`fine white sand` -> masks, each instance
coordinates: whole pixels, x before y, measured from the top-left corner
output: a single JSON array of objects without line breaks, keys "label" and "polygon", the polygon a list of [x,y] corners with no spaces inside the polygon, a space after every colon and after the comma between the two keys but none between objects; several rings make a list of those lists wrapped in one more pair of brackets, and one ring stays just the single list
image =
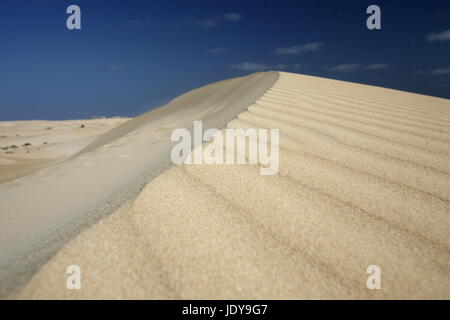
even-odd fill
[{"label": "fine white sand", "polygon": [[0,185],[0,296],[4,296],[16,287],[23,284],[58,250],[68,242],[72,237],[104,216],[112,212],[128,200],[136,197],[149,180],[171,166],[170,151],[174,144],[170,140],[171,132],[177,128],[191,129],[194,120],[202,120],[205,128],[214,127],[222,128],[239,113],[261,96],[278,79],[278,72],[265,72],[219,82],[189,92],[175,99],[167,105],[130,120],[100,136],[70,157],[38,172]]},{"label": "fine white sand", "polygon": [[[442,99],[381,88],[281,72],[275,82],[253,96],[254,101],[245,101],[247,109],[227,121],[227,128],[280,128],[280,172],[273,176],[262,176],[256,165],[185,165],[170,168],[149,182],[138,196],[74,238],[60,250],[24,285],[11,294],[8,298],[31,299],[61,298],[66,299],[138,298],[227,299],[261,298],[266,299],[353,298],[450,299],[450,100]],[[66,268],[73,264],[80,266],[82,273],[82,290],[68,290]],[[368,290],[366,268],[374,264],[381,268],[381,290]],[[102,145],[121,138],[117,128],[86,149],[86,157]],[[139,135],[122,142],[127,145],[146,135]],[[213,118],[218,116],[210,110],[204,109]],[[177,116],[168,120],[176,123]]]},{"label": "fine white sand", "polygon": [[129,120],[128,118],[96,118],[98,119],[80,120],[50,121],[37,120],[29,121],[4,121],[0,122],[0,183],[13,180],[31,173],[55,163],[56,162],[70,157],[85,147],[99,136],[119,125]]}]

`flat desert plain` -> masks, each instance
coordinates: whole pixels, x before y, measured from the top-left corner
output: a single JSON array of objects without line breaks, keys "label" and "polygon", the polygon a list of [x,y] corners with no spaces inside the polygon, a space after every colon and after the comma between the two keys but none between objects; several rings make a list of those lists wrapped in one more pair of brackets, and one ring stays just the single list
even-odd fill
[{"label": "flat desert plain", "polygon": [[97,118],[99,119],[55,121],[44,121],[40,120],[28,121],[0,121],[0,183],[16,179],[20,177],[47,166],[57,161],[71,156],[88,144],[100,135],[123,123],[129,119],[125,118]]},{"label": "flat desert plain", "polygon": [[[168,105],[125,123],[100,136],[69,159],[0,186],[0,211],[2,266],[3,296],[9,299],[369,299],[450,299],[450,100],[370,86],[283,72],[267,72],[225,81],[192,91],[176,99]],[[260,174],[260,165],[171,165],[166,161],[170,150],[170,133],[173,129],[192,126],[193,120],[203,120],[210,128],[280,129],[278,174],[266,176]],[[78,265],[81,271],[81,290],[69,290],[66,286],[69,265]],[[380,289],[368,289],[368,266],[377,266],[381,272]],[[33,195],[45,199],[27,207],[18,200],[34,199]],[[48,239],[54,239],[58,245],[47,251]],[[111,206],[108,201],[114,198],[124,199]],[[62,197],[64,206],[51,202]],[[42,159],[50,158],[42,148]],[[36,254],[30,258],[27,254],[33,249]]]}]

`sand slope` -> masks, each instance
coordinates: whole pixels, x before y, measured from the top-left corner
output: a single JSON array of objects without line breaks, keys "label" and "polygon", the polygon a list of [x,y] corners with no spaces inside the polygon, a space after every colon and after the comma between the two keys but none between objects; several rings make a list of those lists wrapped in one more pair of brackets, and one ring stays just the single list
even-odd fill
[{"label": "sand slope", "polygon": [[142,115],[114,128],[93,141],[67,160],[28,176],[0,185],[0,296],[5,295],[19,285],[25,283],[38,268],[70,239],[84,229],[104,216],[112,212],[125,202],[137,196],[147,182],[170,166],[170,150],[174,144],[170,140],[171,132],[177,128],[186,128],[192,130],[193,120],[203,120],[204,128],[215,127],[222,128],[239,113],[261,96],[278,78],[278,72],[265,72],[218,82],[191,91],[173,100],[167,105]]},{"label": "sand slope", "polygon": [[[280,128],[280,173],[274,176],[261,176],[257,165],[184,165],[170,169],[148,183],[136,199],[82,233],[61,250],[23,287],[10,298],[188,298],[192,299],[239,298],[431,298],[450,299],[450,101],[392,90],[281,72],[280,77],[271,88],[228,124],[228,128]],[[76,292],[66,289],[66,267],[71,264],[80,265],[82,272],[82,289]],[[369,265],[379,265],[382,271],[382,290],[368,290],[366,269]]]}]

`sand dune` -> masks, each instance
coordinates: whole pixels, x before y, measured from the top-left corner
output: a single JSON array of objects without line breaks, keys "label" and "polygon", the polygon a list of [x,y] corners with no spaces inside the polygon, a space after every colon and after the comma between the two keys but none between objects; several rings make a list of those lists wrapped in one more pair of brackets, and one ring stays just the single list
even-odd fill
[{"label": "sand dune", "polygon": [[191,128],[194,120],[202,120],[205,128],[212,127],[222,128],[239,113],[264,93],[278,78],[277,72],[266,72],[218,82],[189,92],[175,99],[167,105],[128,121],[78,148],[71,157],[35,173],[0,185],[0,296],[3,296],[18,286],[27,282],[40,266],[79,232],[115,210],[127,201],[136,197],[149,180],[161,173],[171,165],[170,152],[173,144],[170,140],[171,132],[177,128]]},{"label": "sand dune", "polygon": [[[8,298],[41,299],[53,298],[74,299],[80,298],[97,299],[101,298],[262,299],[413,299],[450,299],[450,100],[308,76],[280,72],[276,78],[257,84],[258,89],[239,104],[241,109],[225,121],[227,128],[280,128],[280,166],[278,175],[262,177],[256,165],[187,165],[172,167],[151,180],[136,197],[74,238],[60,250],[23,286],[11,294]],[[92,153],[110,143],[119,143],[125,133],[131,133],[140,127],[131,121],[100,138],[78,154],[92,160]],[[72,264],[80,265],[82,272],[82,290],[66,289],[66,267]],[[382,290],[368,290],[366,268],[375,264],[382,269]],[[203,107],[184,120],[191,121],[200,114],[217,120],[216,112]],[[156,126],[164,128],[177,119],[164,116]],[[135,135],[123,143],[127,146],[145,135]],[[137,120],[146,123],[161,111]],[[224,128],[217,122],[209,125]],[[185,122],[170,127],[184,126]]]}]

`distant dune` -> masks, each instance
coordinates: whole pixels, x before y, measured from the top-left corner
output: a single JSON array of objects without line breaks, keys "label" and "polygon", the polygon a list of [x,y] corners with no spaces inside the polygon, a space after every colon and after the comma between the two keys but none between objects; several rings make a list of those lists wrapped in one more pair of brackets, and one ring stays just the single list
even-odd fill
[{"label": "distant dune", "polygon": [[53,121],[40,120],[26,121],[0,121],[0,183],[14,180],[55,163],[56,162],[72,156],[98,137],[113,128],[129,120],[126,118],[98,118],[94,119]]},{"label": "distant dune", "polygon": [[[100,136],[68,160],[46,170],[0,186],[0,272],[1,293],[13,299],[117,299],[432,299],[450,299],[450,100],[364,85],[282,72],[269,72],[220,82],[185,94],[164,107],[127,122]],[[168,158],[172,145],[168,139],[172,129],[192,126],[193,120],[202,120],[210,127],[280,129],[280,162],[278,175],[263,176],[256,165],[193,165],[171,166]],[[82,290],[68,290],[66,268],[73,264],[80,266],[82,273]],[[373,264],[381,268],[381,290],[368,290],[366,269]]]}]

